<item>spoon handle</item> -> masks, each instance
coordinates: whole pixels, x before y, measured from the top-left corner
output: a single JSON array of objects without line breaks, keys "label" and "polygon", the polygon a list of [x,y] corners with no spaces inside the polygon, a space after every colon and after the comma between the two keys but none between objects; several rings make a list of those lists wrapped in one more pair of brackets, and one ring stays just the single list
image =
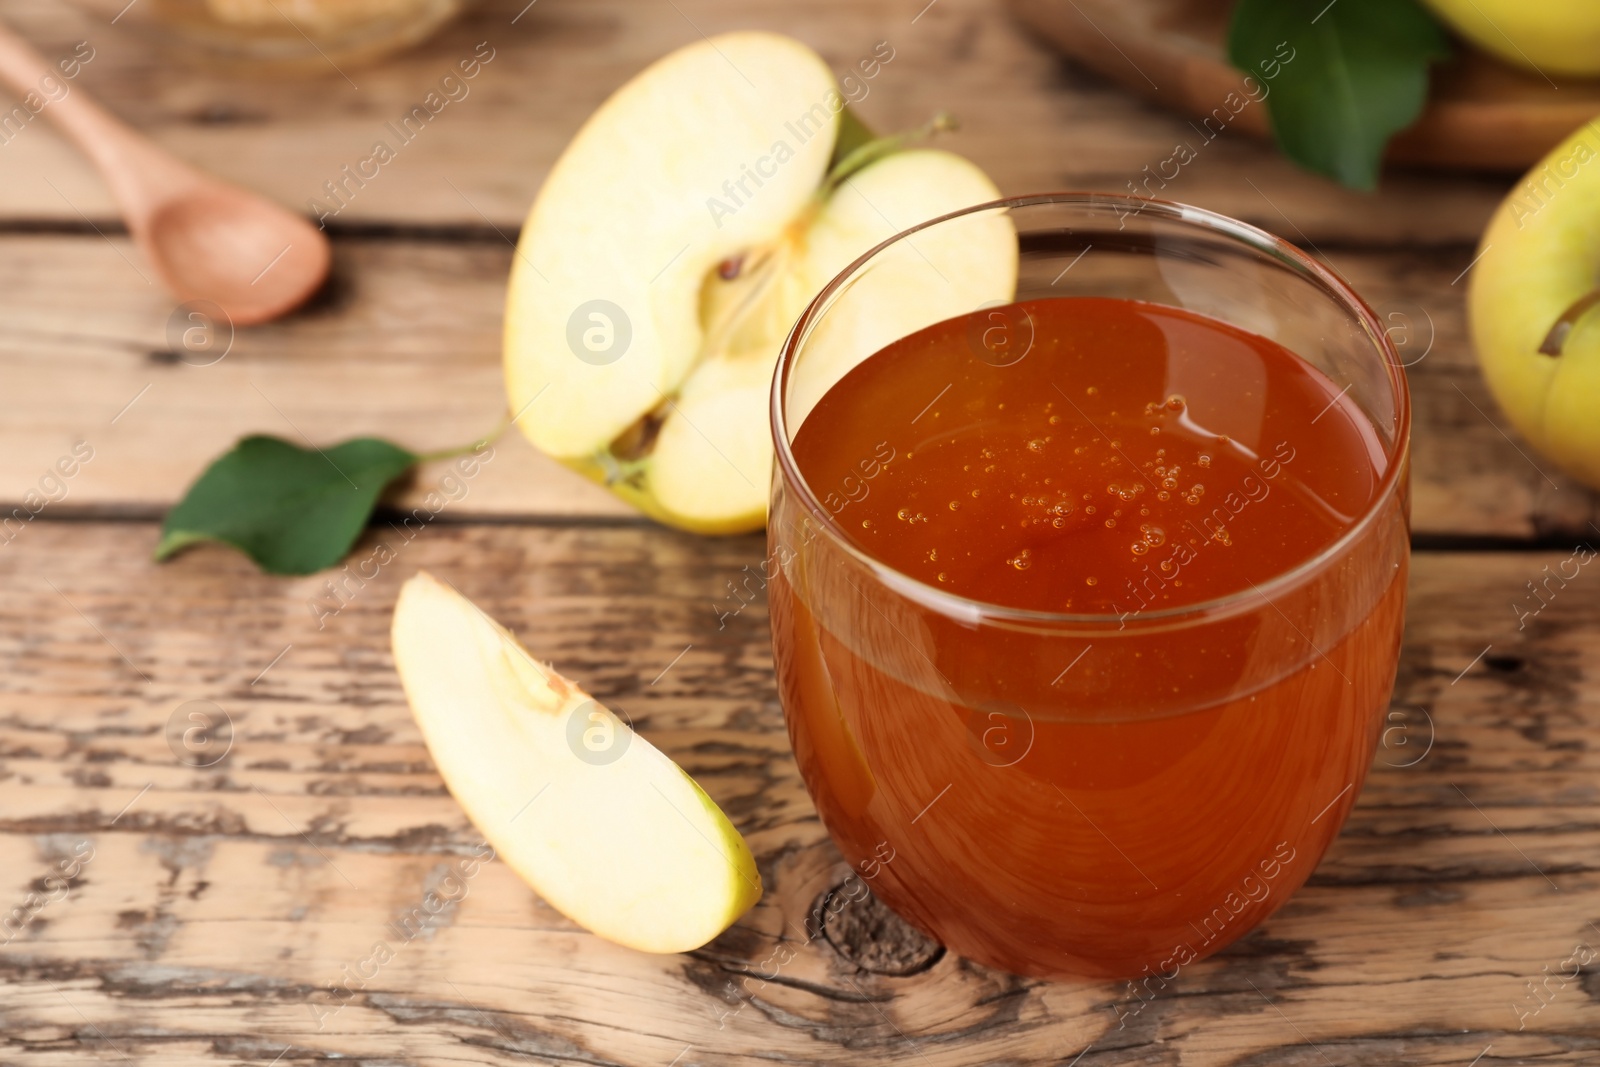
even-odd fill
[{"label": "spoon handle", "polygon": [[156,196],[197,180],[194,170],[121,122],[92,99],[88,93],[71,85],[52,64],[6,25],[0,21],[0,81],[22,97],[26,111],[45,114],[98,168],[122,209],[130,228],[138,226]]}]

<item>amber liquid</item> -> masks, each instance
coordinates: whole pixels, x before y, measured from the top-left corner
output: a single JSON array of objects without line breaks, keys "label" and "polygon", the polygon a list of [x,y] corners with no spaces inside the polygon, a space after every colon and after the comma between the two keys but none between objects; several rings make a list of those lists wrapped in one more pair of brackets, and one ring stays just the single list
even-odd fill
[{"label": "amber liquid", "polygon": [[[1344,820],[1370,761],[1396,668],[1406,567],[1404,495],[1396,492],[1338,553],[1327,552],[1373,506],[1390,459],[1369,422],[1327,377],[1275,342],[1181,310],[1120,299],[1036,300],[1007,309],[1014,350],[999,360],[984,339],[993,312],[943,322],[876,353],[833,386],[806,417],[792,443],[797,464],[837,532],[858,551],[934,589],[988,605],[1110,618],[1074,625],[991,625],[879,577],[806,527],[819,520],[780,498],[771,535],[782,574],[771,586],[779,682],[795,753],[823,820],[846,856],[891,906],[962,954],[1021,974],[1142,976],[1147,991],[1250,930],[1305,880]],[[1242,593],[1229,607],[1165,621],[1178,609]],[[1311,560],[1305,575],[1273,581]]]}]

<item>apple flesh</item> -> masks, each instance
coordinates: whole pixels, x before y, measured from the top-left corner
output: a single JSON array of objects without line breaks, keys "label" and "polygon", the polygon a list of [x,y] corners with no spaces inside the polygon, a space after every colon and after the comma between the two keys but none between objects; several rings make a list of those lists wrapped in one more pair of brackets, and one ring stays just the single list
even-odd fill
[{"label": "apple flesh", "polygon": [[1493,395],[1517,430],[1541,452],[1590,487],[1600,488],[1600,421],[1594,414],[1600,403],[1600,310],[1576,319],[1555,356],[1539,351],[1556,323],[1594,288],[1600,275],[1600,124],[1590,123],[1550,153],[1513,190],[1494,215],[1480,245],[1480,256],[1472,270],[1468,300],[1469,322],[1480,365]]},{"label": "apple flesh", "polygon": [[673,953],[701,947],[724,930],[760,899],[761,881],[749,848],[723,813],[686,772],[577,686],[530,656],[512,636],[463,596],[424,571],[404,584],[393,617],[392,644],[397,670],[434,762],[452,793],[498,855],[544,899],[568,918],[607,940],[648,952]]},{"label": "apple flesh", "polygon": [[[924,150],[889,153],[839,182],[828,182],[843,104],[827,65],[806,46],[776,34],[745,32],[720,36],[673,52],[623,86],[595,113],[558,160],[528,215],[512,270],[506,311],[505,370],[511,411],[532,443],[662,521],[699,532],[722,533],[759,528],[765,520],[773,452],[767,413],[772,372],[784,337],[809,300],[854,259],[903,228],[1000,195],[977,167],[947,152]],[[922,240],[917,268],[864,277],[885,340],[1014,294],[1016,273],[1016,232],[998,215],[983,226],[963,228],[962,240]],[[855,361],[872,353],[851,348]]]}]

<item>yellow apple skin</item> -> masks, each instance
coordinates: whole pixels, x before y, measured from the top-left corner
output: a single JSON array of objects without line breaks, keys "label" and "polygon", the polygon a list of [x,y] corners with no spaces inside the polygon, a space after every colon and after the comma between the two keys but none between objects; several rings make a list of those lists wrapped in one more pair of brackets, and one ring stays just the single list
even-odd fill
[{"label": "yellow apple skin", "polygon": [[1423,0],[1430,9],[1472,44],[1514,65],[1548,75],[1558,74],[1582,77],[1600,76],[1600,7],[1591,0]]},{"label": "yellow apple skin", "polygon": [[1480,257],[1472,270],[1468,301],[1470,329],[1482,371],[1493,395],[1514,426],[1539,451],[1586,485],[1600,486],[1600,310],[1577,321],[1558,356],[1543,355],[1538,349],[1554,323],[1577,300],[1596,287],[1600,261],[1600,121],[1581,128],[1524,177],[1498,209],[1480,243]]}]

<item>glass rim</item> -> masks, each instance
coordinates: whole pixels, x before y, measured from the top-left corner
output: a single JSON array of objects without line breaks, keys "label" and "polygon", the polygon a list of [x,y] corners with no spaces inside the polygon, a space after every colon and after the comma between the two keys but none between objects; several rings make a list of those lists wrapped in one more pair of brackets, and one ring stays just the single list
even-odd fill
[{"label": "glass rim", "polygon": [[[834,544],[888,585],[920,600],[943,615],[980,621],[1127,628],[1130,619],[1142,629],[1150,624],[1234,614],[1260,599],[1272,604],[1272,594],[1298,586],[1346,551],[1368,531],[1388,505],[1408,464],[1411,412],[1408,383],[1396,349],[1373,309],[1342,277],[1289,242],[1261,228],[1213,211],[1176,202],[1116,193],[1067,191],[1007,197],[980,203],[927,220],[890,236],[851,262],[812,299],[791,328],[780,349],[771,388],[769,417],[778,475],[786,489],[797,494],[804,509]],[[970,215],[1051,205],[1126,209],[1123,218],[1148,213],[1218,234],[1267,254],[1315,281],[1360,323],[1385,367],[1396,408],[1393,447],[1385,449],[1389,463],[1360,517],[1337,538],[1314,555],[1252,587],[1190,604],[1150,611],[1114,613],[1063,613],[1018,608],[944,591],[895,568],[855,545],[828,511],[797,466],[790,444],[786,411],[790,376],[799,345],[839,291],[884,250],[926,229]]]}]

